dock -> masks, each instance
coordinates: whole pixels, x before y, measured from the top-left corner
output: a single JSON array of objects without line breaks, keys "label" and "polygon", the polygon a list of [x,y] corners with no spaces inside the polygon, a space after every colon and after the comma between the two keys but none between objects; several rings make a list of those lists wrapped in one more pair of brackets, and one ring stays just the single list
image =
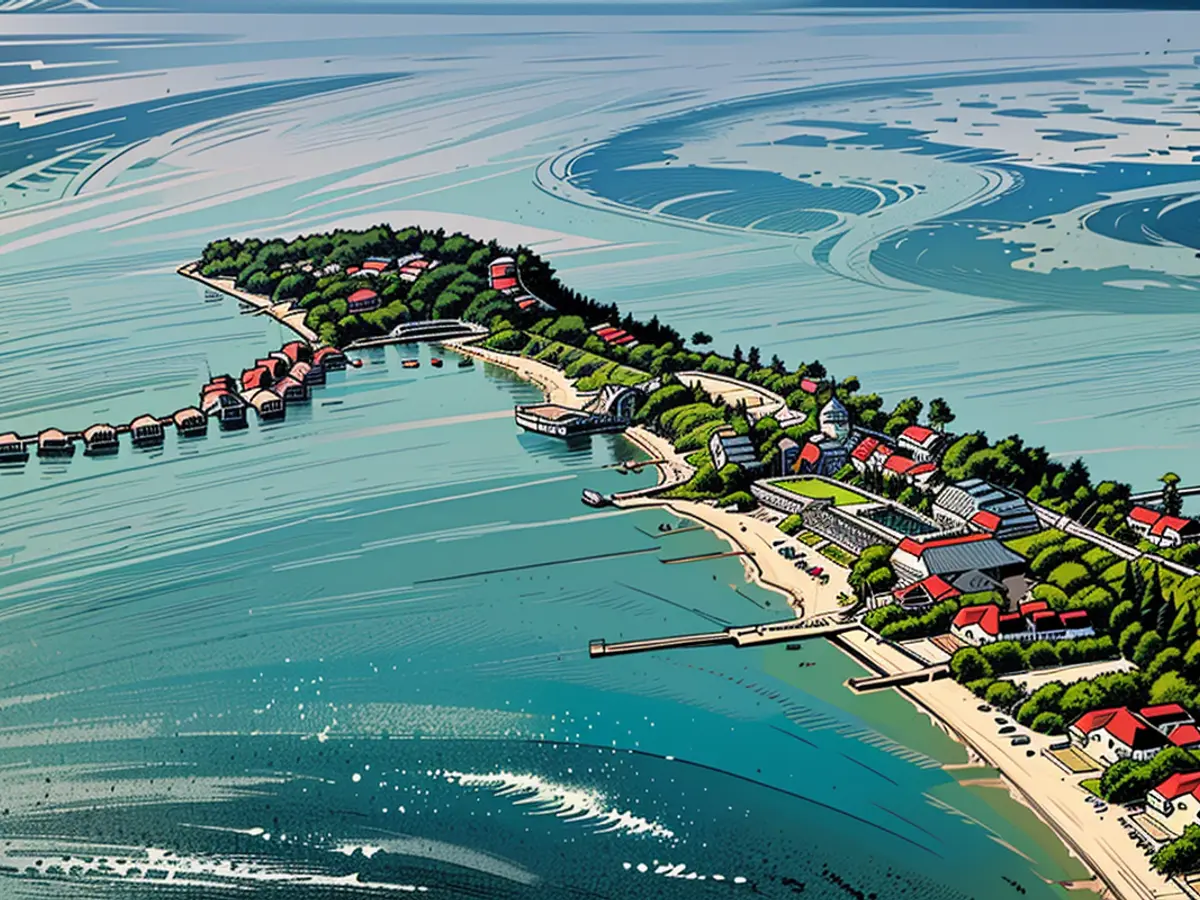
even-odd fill
[{"label": "dock", "polygon": [[949,677],[950,672],[948,663],[941,663],[915,670],[892,674],[868,676],[848,679],[847,685],[858,694],[872,691],[905,686],[918,683],[925,683]]},{"label": "dock", "polygon": [[591,658],[690,647],[728,645],[743,647],[795,641],[839,634],[859,627],[857,623],[849,622],[815,625],[799,620],[729,627],[721,631],[680,635],[658,638],[609,643],[601,638],[589,642],[589,654]]}]

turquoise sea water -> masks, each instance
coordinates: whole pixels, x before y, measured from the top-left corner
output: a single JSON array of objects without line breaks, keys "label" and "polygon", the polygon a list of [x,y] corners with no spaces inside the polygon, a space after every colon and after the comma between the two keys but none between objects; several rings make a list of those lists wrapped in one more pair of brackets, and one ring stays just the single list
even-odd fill
[{"label": "turquoise sea water", "polygon": [[[664,566],[659,559],[723,548],[704,531],[660,537],[661,513],[587,509],[581,488],[612,490],[649,479],[601,468],[635,453],[617,437],[570,446],[517,431],[510,408],[538,394],[491,367],[402,370],[403,350],[375,350],[279,423],[102,459],[36,460],[0,472],[0,897],[280,896],[624,896],[1009,897],[1014,879],[1034,898],[1063,895],[1050,881],[1081,875],[1040,829],[945,772],[963,753],[896,696],[852,697],[841,685],[857,668],[830,647],[697,650],[590,661],[587,640],[656,635],[783,617],[782,598],[747,584],[736,560]],[[543,18],[121,16],[24,18],[34,44],[6,46],[10,89],[0,157],[7,170],[0,217],[0,431],[115,423],[192,404],[208,372],[236,371],[287,338],[277,325],[215,301],[173,272],[213,237],[409,221],[538,245],[574,285],[624,307],[794,359],[815,357],[881,391],[944,393],[967,425],[1022,431],[1060,451],[1085,450],[1095,470],[1145,482],[1189,457],[1195,328],[1176,261],[1167,302],[1145,307],[1146,289],[1104,288],[1102,304],[1049,302],[1057,288],[1013,300],[1017,274],[929,266],[901,283],[878,258],[935,214],[947,222],[922,238],[963,231],[963,203],[1016,201],[979,147],[961,168],[901,145],[896,122],[842,151],[836,135],[871,109],[797,110],[793,94],[731,113],[728,103],[809,83],[888,78],[888,90],[849,98],[932,109],[930,74],[1014,67],[1014,33],[1042,67],[1081,53],[1066,80],[1107,53],[1135,56],[1173,27],[1161,18],[1075,27],[1069,47],[1052,18],[953,17],[891,29],[873,20],[715,17],[627,22],[554,12]],[[647,176],[641,129],[655,130],[690,176]],[[835,178],[777,209],[779,173]],[[1018,94],[972,77],[954,103],[988,103]],[[858,249],[809,233],[832,204]],[[1122,233],[1129,223],[1107,203],[1088,233]],[[1036,207],[1016,228],[1096,201],[1103,185],[1061,209]],[[1169,397],[1139,385],[1149,363],[1173,378]],[[1188,167],[1177,159],[1162,191],[1180,194]],[[714,103],[687,132],[670,115]],[[718,191],[734,200],[714,222],[704,197]],[[1057,98],[1110,87],[1039,85]],[[848,186],[867,158],[879,184]],[[971,54],[945,46],[945,34],[972,35]],[[1002,132],[1019,157],[1029,132]],[[1148,243],[1122,239],[1149,266]],[[32,59],[58,64],[55,84]]]}]

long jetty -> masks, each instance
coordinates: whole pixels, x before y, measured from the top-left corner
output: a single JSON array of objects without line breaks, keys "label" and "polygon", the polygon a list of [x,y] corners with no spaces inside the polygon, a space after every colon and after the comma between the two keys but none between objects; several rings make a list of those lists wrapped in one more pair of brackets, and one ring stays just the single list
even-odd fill
[{"label": "long jetty", "polygon": [[592,658],[688,647],[729,645],[743,647],[809,639],[834,635],[860,627],[856,622],[841,622],[819,625],[809,624],[802,620],[789,621],[730,627],[716,632],[686,634],[667,637],[609,643],[602,639],[592,640],[589,645],[589,654]]}]

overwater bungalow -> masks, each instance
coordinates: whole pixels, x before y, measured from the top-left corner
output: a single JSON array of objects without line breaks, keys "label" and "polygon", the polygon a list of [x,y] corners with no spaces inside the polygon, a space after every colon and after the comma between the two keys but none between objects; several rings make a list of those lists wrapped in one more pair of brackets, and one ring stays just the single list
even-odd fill
[{"label": "overwater bungalow", "polygon": [[313,366],[306,362],[301,361],[294,364],[289,372],[289,376],[307,385],[325,384],[325,373],[323,367]]},{"label": "overwater bungalow", "polygon": [[0,435],[0,462],[23,462],[28,460],[28,450],[24,442],[17,434],[10,432]]},{"label": "overwater bungalow", "polygon": [[309,399],[309,391],[302,381],[296,379],[289,375],[280,380],[272,389],[277,394],[287,403],[302,402]]},{"label": "overwater bungalow", "polygon": [[286,358],[282,359],[276,356],[268,356],[254,360],[254,366],[266,368],[270,373],[274,382],[285,376],[287,371],[290,367],[290,363]]},{"label": "overwater bungalow", "polygon": [[245,427],[247,423],[247,404],[242,398],[232,391],[222,387],[212,386],[203,393],[201,401],[201,409],[206,416],[217,418],[220,427],[227,430]]},{"label": "overwater bungalow", "polygon": [[257,365],[243,371],[240,378],[241,387],[243,392],[270,387],[278,380],[272,369],[266,366]]},{"label": "overwater bungalow", "polygon": [[231,375],[225,374],[213,376],[202,390],[202,394],[210,388],[217,387],[233,392],[237,390],[237,384]]},{"label": "overwater bungalow", "polygon": [[161,445],[164,439],[164,429],[158,419],[149,415],[142,415],[131,422],[129,429],[132,441],[135,446],[147,447]]},{"label": "overwater bungalow", "polygon": [[37,440],[39,456],[69,456],[74,454],[74,445],[64,432],[55,428],[48,428],[39,433]]},{"label": "overwater bungalow", "polygon": [[207,432],[207,419],[202,411],[194,407],[188,407],[178,411],[172,416],[172,420],[180,436],[185,437],[204,436]]},{"label": "overwater bungalow", "polygon": [[337,371],[346,369],[346,357],[341,351],[335,348],[326,346],[316,350],[313,356],[314,365],[321,365],[325,371]]},{"label": "overwater bungalow", "polygon": [[311,363],[313,359],[313,349],[311,345],[303,341],[293,341],[286,344],[281,348],[281,352],[289,359],[292,364],[299,362]]},{"label": "overwater bungalow", "polygon": [[246,393],[242,396],[250,406],[254,408],[260,418],[264,420],[281,419],[285,417],[286,411],[284,400],[270,388],[261,388]]},{"label": "overwater bungalow", "polygon": [[99,455],[113,453],[119,451],[119,443],[116,429],[109,424],[99,423],[88,427],[82,434],[85,445],[85,455]]}]

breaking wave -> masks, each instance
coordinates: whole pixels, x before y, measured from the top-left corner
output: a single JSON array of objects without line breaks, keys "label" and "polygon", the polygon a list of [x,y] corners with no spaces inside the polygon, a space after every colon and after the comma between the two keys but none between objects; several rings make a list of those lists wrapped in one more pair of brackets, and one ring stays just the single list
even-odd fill
[{"label": "breaking wave", "polygon": [[676,832],[659,823],[612,806],[605,795],[593,789],[571,787],[553,782],[532,774],[517,774],[504,771],[486,774],[478,774],[453,771],[441,771],[438,775],[450,783],[464,787],[492,790],[495,796],[514,798],[514,805],[530,807],[531,815],[553,815],[571,823],[587,823],[597,833],[620,832],[631,834],[648,834],[663,840],[675,840]]}]

